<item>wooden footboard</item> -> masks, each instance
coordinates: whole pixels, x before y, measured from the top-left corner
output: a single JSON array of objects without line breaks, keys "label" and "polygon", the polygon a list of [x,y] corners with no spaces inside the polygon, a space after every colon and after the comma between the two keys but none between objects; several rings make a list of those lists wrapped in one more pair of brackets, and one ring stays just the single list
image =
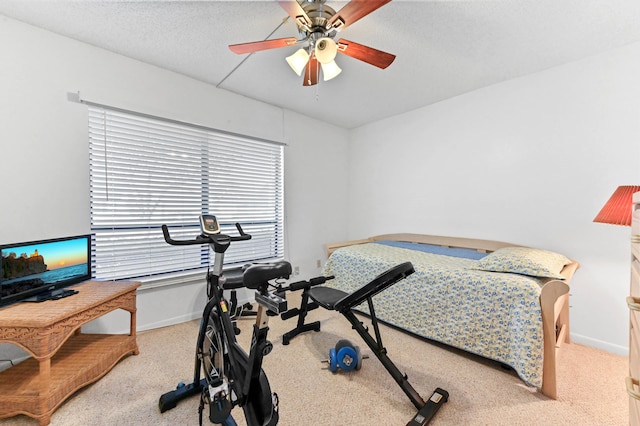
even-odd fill
[{"label": "wooden footboard", "polygon": [[570,343],[569,314],[569,284],[571,278],[580,265],[575,261],[565,266],[561,273],[565,277],[565,281],[557,280],[550,280],[543,286],[540,298],[542,316],[544,341],[543,352],[544,359],[543,366],[543,372],[542,393],[553,399],[557,399],[557,383],[556,376],[558,364],[558,351],[563,343]]},{"label": "wooden footboard", "polygon": [[[565,266],[561,273],[566,280],[551,279],[544,284],[540,295],[543,329],[543,375],[541,392],[549,398],[557,399],[557,384],[556,375],[558,363],[558,351],[563,342],[570,343],[569,314],[569,289],[571,278],[579,266],[578,262],[574,261]],[[495,241],[405,233],[380,235],[365,239],[330,244],[326,244],[327,257],[337,249],[346,246],[384,240],[431,244],[454,248],[466,248],[488,253],[504,247],[518,246],[510,243]]]}]

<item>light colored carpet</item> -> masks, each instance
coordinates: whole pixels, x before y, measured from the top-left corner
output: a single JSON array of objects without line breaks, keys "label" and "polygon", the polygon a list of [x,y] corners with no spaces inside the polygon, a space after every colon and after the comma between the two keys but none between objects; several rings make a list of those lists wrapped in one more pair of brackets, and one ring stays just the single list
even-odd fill
[{"label": "light colored carpet", "polygon": [[[512,371],[503,369],[497,363],[412,337],[396,330],[381,326],[382,339],[390,357],[401,371],[405,372],[414,388],[426,399],[437,386],[450,392],[450,399],[437,414],[431,425],[628,425],[628,400],[623,380],[627,374],[627,358],[576,344],[564,345],[559,372],[559,400],[552,400],[526,386]],[[281,344],[281,335],[295,326],[295,319],[272,318],[270,334],[275,349],[265,358],[264,367],[272,388],[280,398],[280,426],[313,425],[405,425],[417,412],[399,387],[345,319],[337,313],[319,309],[309,313],[308,320],[322,319],[322,331],[306,333],[294,338],[287,347]],[[182,402],[174,409],[161,414],[157,406],[160,395],[172,389],[181,381],[189,382],[193,379],[194,354],[198,321],[186,323],[138,334],[140,355],[127,357],[102,379],[82,390],[63,404],[52,416],[52,426],[119,425],[198,425],[198,396]],[[347,338],[369,356],[360,371],[331,373],[322,361],[338,340]],[[246,348],[254,319],[244,318],[239,322],[243,331],[239,338]],[[24,415],[0,421],[1,425],[33,425],[38,423]],[[240,426],[245,424],[241,409],[236,407],[233,415]],[[297,299],[294,294],[289,303],[294,307]]]}]

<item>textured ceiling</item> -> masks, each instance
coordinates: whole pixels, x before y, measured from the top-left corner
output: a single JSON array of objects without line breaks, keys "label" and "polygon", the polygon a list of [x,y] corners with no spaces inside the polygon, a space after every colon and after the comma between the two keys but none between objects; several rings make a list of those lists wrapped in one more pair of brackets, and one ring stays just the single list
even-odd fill
[{"label": "textured ceiling", "polygon": [[[640,40],[640,0],[452,0],[424,1],[394,0],[340,32],[336,38],[344,38],[397,55],[396,59],[385,71],[342,54],[335,59],[343,71],[336,79],[310,87],[302,87],[302,79],[289,68],[284,59],[298,48],[290,47],[259,52],[251,55],[235,55],[227,45],[273,38],[298,37],[297,27],[276,1],[138,1],[0,0],[0,14],[148,63],[183,74],[232,92],[302,113],[345,128],[351,128],[427,105],[496,83],[546,69]],[[328,0],[326,4],[338,10],[347,3]]]}]

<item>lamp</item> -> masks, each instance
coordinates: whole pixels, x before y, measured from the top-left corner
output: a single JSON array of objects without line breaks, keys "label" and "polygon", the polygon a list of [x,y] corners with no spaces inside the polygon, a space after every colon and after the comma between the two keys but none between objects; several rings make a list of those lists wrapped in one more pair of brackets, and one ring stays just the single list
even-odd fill
[{"label": "lamp", "polygon": [[292,69],[293,69],[300,77],[309,59],[309,55],[305,49],[301,48],[294,53],[290,56],[286,57],[286,60]]},{"label": "lamp", "polygon": [[593,221],[596,222],[603,223],[626,226],[630,226],[632,222],[632,197],[634,193],[640,191],[640,186],[619,186],[601,210]]},{"label": "lamp", "polygon": [[317,40],[315,44],[315,54],[318,61],[322,64],[327,64],[333,62],[336,56],[337,52],[337,46],[334,40],[328,37],[324,37]]},{"label": "lamp", "polygon": [[[320,64],[322,68],[324,81],[331,80],[341,73],[341,69],[334,60],[338,50],[337,45],[333,39],[329,37],[322,37],[315,42],[315,46],[313,53]],[[291,68],[300,76],[301,76],[310,58],[309,54],[303,47],[290,56],[285,58]]]},{"label": "lamp", "polygon": [[334,78],[341,73],[341,69],[336,63],[333,59],[332,61],[331,61],[327,63],[321,63],[321,65],[323,73],[323,78],[325,82]]}]

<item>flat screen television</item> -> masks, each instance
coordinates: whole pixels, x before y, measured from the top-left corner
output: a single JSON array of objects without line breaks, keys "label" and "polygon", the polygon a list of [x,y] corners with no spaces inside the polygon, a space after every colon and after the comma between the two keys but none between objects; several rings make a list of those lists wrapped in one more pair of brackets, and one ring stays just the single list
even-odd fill
[{"label": "flat screen television", "polygon": [[59,298],[70,293],[60,289],[74,284],[91,279],[90,255],[91,235],[76,236],[12,244],[0,245],[0,306],[22,301],[35,302]]}]

